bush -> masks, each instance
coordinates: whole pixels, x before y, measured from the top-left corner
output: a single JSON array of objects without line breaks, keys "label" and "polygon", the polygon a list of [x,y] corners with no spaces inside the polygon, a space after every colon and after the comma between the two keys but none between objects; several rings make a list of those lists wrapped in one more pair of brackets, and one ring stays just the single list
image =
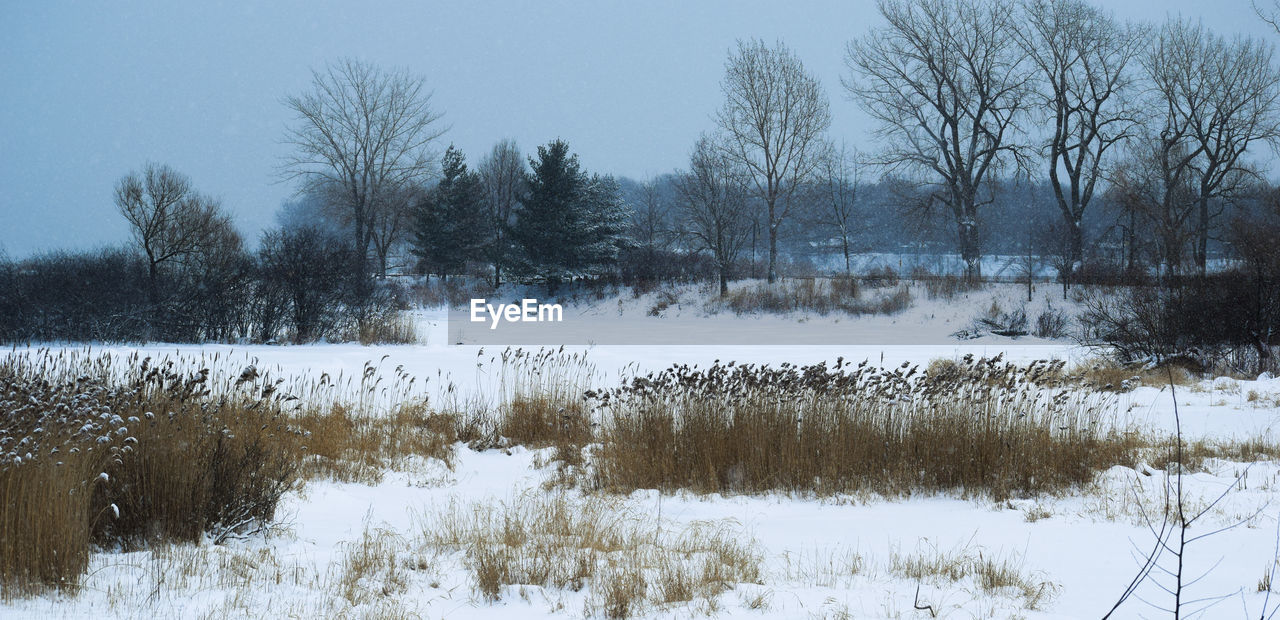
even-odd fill
[{"label": "bush", "polygon": [[145,267],[137,256],[123,250],[114,249],[95,252],[49,254],[14,263],[5,263],[0,274],[4,274],[5,286],[0,291],[0,342],[109,340],[114,341],[143,340],[148,330],[148,309]]},{"label": "bush", "polygon": [[929,299],[951,299],[962,293],[980,289],[982,286],[980,282],[973,281],[956,275],[938,275],[921,267],[916,267],[911,273],[912,279],[925,285],[926,293]]},{"label": "bush", "polygon": [[1004,311],[996,299],[983,314],[974,320],[973,333],[989,332],[998,335],[1016,337],[1027,334],[1027,318],[1025,308],[1020,307],[1011,311]]},{"label": "bush", "polygon": [[496,290],[487,280],[477,278],[455,277],[446,281],[427,278],[417,281],[408,287],[408,295],[418,306],[433,307],[464,308],[472,298],[488,298],[493,296]]},{"label": "bush", "polygon": [[1034,335],[1043,338],[1061,338],[1067,335],[1067,329],[1069,321],[1063,312],[1055,309],[1050,305],[1037,316]]},{"label": "bush", "polygon": [[121,249],[44,255],[15,263],[0,259],[0,342],[96,341],[231,342],[245,340],[272,342],[283,339],[299,343],[345,336],[367,342],[410,340],[406,322],[388,312],[404,308],[406,296],[355,275],[355,254],[346,244],[317,229],[303,227],[267,232],[256,257],[245,253],[234,235],[196,254],[158,265],[154,282],[143,259],[133,252]]},{"label": "bush", "polygon": [[1115,290],[1095,289],[1080,294],[1082,337],[1086,344],[1109,347],[1119,362],[1158,364],[1174,359],[1182,359],[1198,367],[1201,373],[1209,370],[1259,373],[1275,368],[1275,358],[1269,354],[1270,349],[1280,344],[1280,318],[1257,312],[1257,287],[1248,276],[1237,271],[1202,277],[1171,279],[1161,286],[1142,286]]},{"label": "bush", "polygon": [[912,298],[906,287],[898,287],[889,292],[870,297],[864,297],[857,279],[838,277],[829,279],[809,278],[783,280],[774,284],[759,283],[731,289],[728,295],[714,303],[728,308],[737,314],[751,314],[763,312],[783,313],[801,311],[809,311],[824,315],[836,312],[854,315],[877,314],[894,314],[910,306]]},{"label": "bush", "polygon": [[703,253],[687,253],[642,246],[623,248],[619,260],[621,282],[644,287],[652,287],[660,283],[688,283],[714,281],[718,273],[714,260]]},{"label": "bush", "polygon": [[885,265],[873,268],[863,276],[862,281],[866,286],[875,288],[884,287],[896,287],[899,283],[900,279],[896,271],[890,266]]}]

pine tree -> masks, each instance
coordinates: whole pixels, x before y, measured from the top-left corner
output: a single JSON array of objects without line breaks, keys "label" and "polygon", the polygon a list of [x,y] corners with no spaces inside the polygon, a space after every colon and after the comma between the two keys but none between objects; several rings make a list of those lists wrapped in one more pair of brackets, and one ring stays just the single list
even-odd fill
[{"label": "pine tree", "polygon": [[598,276],[611,273],[618,263],[618,257],[628,241],[625,235],[630,219],[630,210],[622,199],[620,189],[616,180],[610,176],[593,175],[583,192],[584,238],[580,253],[579,267],[585,275]]},{"label": "pine tree", "polygon": [[512,236],[520,251],[519,272],[525,279],[545,282],[552,292],[558,284],[579,277],[594,277],[610,273],[616,265],[629,215],[621,197],[617,182],[611,177],[589,176],[580,168],[576,155],[569,154],[567,143],[557,140],[538,148],[538,159],[530,158],[532,172],[527,176],[528,193],[517,216]]},{"label": "pine tree", "polygon": [[546,282],[552,290],[561,282],[574,277],[582,226],[580,206],[586,179],[580,169],[576,155],[569,154],[567,142],[556,140],[547,145],[538,147],[538,159],[529,158],[532,171],[527,178],[528,193],[517,215],[512,237],[519,251],[518,271],[523,278]]},{"label": "pine tree", "polygon": [[444,277],[464,272],[468,261],[480,259],[485,246],[485,229],[487,224],[482,203],[482,191],[479,175],[468,170],[462,153],[451,145],[442,159],[443,178],[414,210],[414,236],[412,253],[420,258],[426,270]]}]

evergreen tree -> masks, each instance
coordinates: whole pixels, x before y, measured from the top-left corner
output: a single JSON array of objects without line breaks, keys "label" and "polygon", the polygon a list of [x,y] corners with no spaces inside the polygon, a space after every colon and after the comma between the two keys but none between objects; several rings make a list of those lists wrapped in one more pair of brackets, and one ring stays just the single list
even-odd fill
[{"label": "evergreen tree", "polygon": [[512,237],[520,253],[517,269],[524,278],[546,282],[551,289],[574,276],[582,227],[581,200],[586,183],[585,175],[581,172],[576,155],[569,154],[567,142],[556,140],[545,146],[539,146],[537,159],[529,158],[531,169],[527,179],[528,192],[517,215]]},{"label": "evergreen tree", "polygon": [[420,258],[427,272],[445,276],[464,273],[467,261],[480,259],[485,246],[486,219],[482,202],[482,189],[479,175],[468,170],[462,153],[451,145],[442,159],[443,178],[414,210],[414,235],[412,253]]},{"label": "evergreen tree", "polygon": [[545,282],[552,291],[559,283],[579,277],[593,277],[610,273],[616,265],[629,215],[621,196],[617,182],[612,177],[588,176],[580,167],[576,156],[569,153],[567,144],[559,139],[538,148],[538,158],[530,158],[531,171],[527,180],[528,192],[517,215],[512,237],[520,253],[519,272],[525,279]]},{"label": "evergreen tree", "polygon": [[630,219],[630,210],[622,199],[618,182],[611,176],[593,175],[584,190],[582,210],[586,214],[582,221],[585,225],[583,243],[580,249],[579,266],[586,274],[596,276],[611,273],[617,264],[619,256],[628,241],[626,233]]}]

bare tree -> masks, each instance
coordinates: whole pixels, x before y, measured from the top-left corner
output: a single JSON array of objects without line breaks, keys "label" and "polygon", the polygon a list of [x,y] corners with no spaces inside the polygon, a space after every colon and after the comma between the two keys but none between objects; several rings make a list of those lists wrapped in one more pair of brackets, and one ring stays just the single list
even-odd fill
[{"label": "bare tree", "polygon": [[1196,218],[1193,258],[1202,275],[1207,271],[1207,247],[1213,221],[1221,212],[1210,209],[1215,199],[1232,197],[1255,175],[1243,157],[1254,142],[1274,142],[1280,135],[1280,119],[1277,115],[1280,98],[1280,74],[1272,63],[1273,49],[1252,38],[1223,39],[1200,24],[1178,19],[1165,23],[1155,45],[1142,61],[1151,82],[1155,106],[1163,112],[1154,118],[1162,143],[1178,144],[1181,160],[1169,162],[1178,175],[1187,177],[1195,193]]},{"label": "bare tree", "polygon": [[637,245],[650,251],[665,250],[670,244],[670,205],[656,179],[650,179],[641,183],[637,202],[634,206],[631,227],[631,236]]},{"label": "bare tree", "polygon": [[[386,72],[370,64],[347,58],[328,65],[324,70],[314,72],[311,92],[286,98],[284,102],[296,115],[296,123],[287,131],[286,140],[296,151],[284,160],[283,176],[303,180],[305,190],[323,186],[334,189],[353,233],[353,246],[360,257],[366,257],[374,235],[373,221],[378,208],[390,204],[388,197],[431,174],[434,158],[429,146],[447,129],[439,123],[440,116],[431,105],[423,80],[402,71]],[[360,276],[367,274],[367,261],[357,261]]]},{"label": "bare tree", "polygon": [[504,139],[495,144],[488,155],[480,162],[479,171],[485,196],[484,200],[490,223],[488,256],[494,271],[494,286],[500,286],[503,267],[508,257],[508,231],[513,222],[514,213],[526,190],[524,162],[517,144],[512,140]]},{"label": "bare tree", "polygon": [[651,282],[659,280],[666,276],[670,263],[664,255],[672,246],[679,234],[673,221],[673,202],[671,194],[672,184],[670,177],[649,178],[638,185],[638,190],[631,198],[631,219],[629,225],[629,235],[633,242],[634,255],[626,269],[641,281]]},{"label": "bare tree", "polygon": [[1280,33],[1280,0],[1272,0],[1260,6],[1256,1],[1251,0],[1251,5],[1257,15],[1274,30]]},{"label": "bare tree", "polygon": [[131,172],[118,181],[115,188],[115,203],[129,224],[134,241],[145,256],[147,267],[149,303],[151,307],[153,324],[163,320],[161,283],[162,270],[172,264],[179,264],[205,251],[212,251],[230,237],[238,238],[228,216],[222,213],[218,201],[195,192],[188,177],[165,165],[148,164],[141,174]]},{"label": "bare tree", "polygon": [[851,239],[861,228],[858,222],[861,218],[859,202],[864,164],[861,153],[854,149],[850,149],[842,143],[838,149],[831,149],[822,166],[817,195],[819,221],[835,232],[840,240],[846,275],[851,275]]},{"label": "bare tree", "polygon": [[1211,220],[1222,212],[1211,213],[1210,201],[1215,198],[1233,198],[1242,190],[1247,190],[1251,181],[1262,177],[1242,159],[1252,144],[1259,142],[1275,143],[1280,134],[1280,74],[1273,62],[1273,47],[1255,39],[1237,37],[1231,40],[1205,33],[1208,65],[1204,69],[1212,86],[1205,91],[1209,99],[1208,114],[1193,124],[1195,138],[1203,151],[1195,171],[1198,184],[1198,221],[1195,257],[1202,276],[1207,272],[1207,249]]},{"label": "bare tree", "polygon": [[398,187],[393,191],[384,193],[370,211],[369,226],[369,234],[370,244],[374,254],[377,278],[385,278],[388,271],[389,258],[392,251],[406,239],[412,206],[420,201],[426,190],[415,182]]},{"label": "bare tree", "polygon": [[1013,37],[1013,4],[1005,0],[880,0],[878,7],[888,24],[847,45],[846,64],[850,72],[843,85],[879,124],[878,135],[889,142],[878,161],[892,172],[921,173],[940,179],[931,199],[951,212],[957,227],[960,252],[970,279],[979,277],[981,255],[978,210],[993,199],[979,196],[992,176],[1010,161],[1024,167],[1023,148],[1015,139],[1029,99],[1029,73],[1023,52]]},{"label": "bare tree", "polygon": [[821,164],[827,145],[823,137],[830,124],[829,102],[818,80],[806,71],[800,60],[781,41],[770,47],[761,40],[738,41],[737,50],[726,63],[726,74],[721,84],[726,100],[716,119],[726,138],[721,145],[728,156],[749,172],[753,192],[766,206],[769,241],[768,282],[776,282],[777,231],[789,211],[791,197],[795,191],[813,176]]},{"label": "bare tree", "polygon": [[727,281],[731,270],[750,234],[750,222],[747,212],[749,200],[746,178],[749,174],[721,147],[717,147],[711,138],[703,136],[697,142],[691,155],[689,172],[678,173],[675,183],[682,211],[688,222],[689,232],[698,248],[710,252],[717,267],[721,296],[728,293]]},{"label": "bare tree", "polygon": [[[1177,123],[1168,123],[1158,135],[1148,133],[1140,136],[1126,158],[1118,163],[1110,175],[1112,200],[1129,216],[1127,244],[1132,252],[1141,242],[1139,229],[1148,230],[1162,274],[1166,277],[1179,273],[1185,261],[1186,248],[1193,232],[1189,224],[1197,203],[1191,177],[1191,166],[1196,154]],[[1131,253],[1128,268],[1132,271],[1137,263]]]},{"label": "bare tree", "polygon": [[1065,275],[1064,286],[1068,285],[1071,272],[1083,259],[1082,220],[1103,171],[1103,163],[1108,152],[1127,138],[1138,120],[1131,93],[1136,83],[1131,63],[1145,50],[1148,28],[1118,22],[1109,14],[1091,6],[1082,0],[1023,0],[1022,10],[1027,28],[1013,30],[1020,45],[1040,75],[1038,94],[1052,123],[1045,149],[1047,155],[1050,183],[1063,220],[1070,251],[1071,269]]}]

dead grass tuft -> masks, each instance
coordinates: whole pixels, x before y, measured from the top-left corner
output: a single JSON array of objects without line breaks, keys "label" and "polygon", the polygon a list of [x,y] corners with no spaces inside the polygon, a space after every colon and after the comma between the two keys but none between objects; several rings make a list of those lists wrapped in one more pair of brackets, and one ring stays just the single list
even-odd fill
[{"label": "dead grass tuft", "polygon": [[367,523],[359,540],[347,544],[339,559],[336,587],[340,596],[353,606],[375,604],[388,597],[394,597],[407,589],[408,581],[406,570],[398,560],[398,551],[405,548],[405,542],[394,532],[384,529],[371,529]]},{"label": "dead grass tuft", "polygon": [[571,591],[588,590],[586,615],[613,618],[626,618],[667,606],[711,599],[738,583],[760,581],[762,554],[727,523],[700,523],[672,530],[614,499],[595,497],[571,499],[564,493],[549,496],[529,493],[505,502],[486,502],[469,506],[453,505],[423,520],[421,535],[428,548],[465,554],[479,597],[490,602],[502,599],[506,586],[531,585]]},{"label": "dead grass tuft", "polygon": [[989,594],[1014,594],[1021,599],[1024,607],[1028,609],[1037,609],[1054,598],[1059,589],[1056,584],[1040,579],[1024,570],[1018,557],[1013,555],[1003,557],[987,555],[981,550],[972,550],[966,547],[950,551],[941,550],[930,545],[924,550],[910,554],[892,553],[889,562],[890,573],[918,582],[933,581],[958,582],[969,580],[982,591]]},{"label": "dead grass tuft", "polygon": [[305,478],[325,478],[346,482],[378,483],[386,469],[400,468],[410,457],[439,460],[452,467],[457,428],[456,419],[450,415],[433,412],[423,400],[397,405],[390,415],[357,412],[350,404],[335,404],[324,410],[309,409],[295,415],[293,422],[303,433],[303,442],[307,457],[302,473]]},{"label": "dead grass tuft", "polygon": [[356,338],[362,345],[387,344],[414,344],[419,342],[414,317],[409,311],[396,311],[377,314],[361,323],[356,327]]},{"label": "dead grass tuft", "polygon": [[1180,365],[1151,367],[1143,365],[1125,365],[1112,360],[1103,358],[1084,362],[1067,372],[1083,387],[1111,392],[1126,392],[1141,386],[1163,387],[1169,385],[1171,373],[1175,386],[1188,386],[1198,381],[1196,374],[1186,367]]}]

